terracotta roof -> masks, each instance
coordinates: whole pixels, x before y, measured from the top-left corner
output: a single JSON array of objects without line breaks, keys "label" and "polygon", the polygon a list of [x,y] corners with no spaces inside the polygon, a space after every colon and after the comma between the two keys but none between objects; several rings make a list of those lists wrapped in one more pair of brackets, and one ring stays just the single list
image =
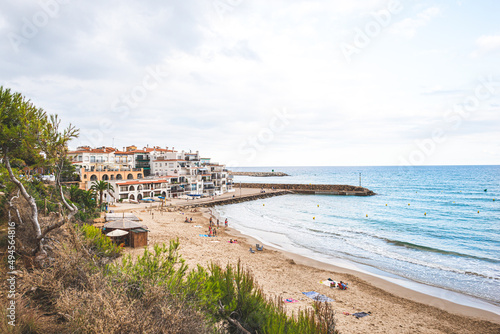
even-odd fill
[{"label": "terracotta roof", "polygon": [[89,153],[112,153],[116,151],[116,148],[106,147],[104,148],[99,148],[91,149],[93,148],[77,150],[73,151],[69,151],[67,154]]},{"label": "terracotta roof", "polygon": [[116,151],[113,153],[120,155],[130,155],[134,154],[134,151]]}]

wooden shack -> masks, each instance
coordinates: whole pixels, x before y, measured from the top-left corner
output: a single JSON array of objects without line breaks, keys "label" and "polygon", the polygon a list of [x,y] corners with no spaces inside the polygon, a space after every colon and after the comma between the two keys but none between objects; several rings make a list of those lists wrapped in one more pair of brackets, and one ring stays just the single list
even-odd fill
[{"label": "wooden shack", "polygon": [[125,246],[136,247],[143,247],[148,245],[148,231],[147,227],[136,222],[128,220],[115,220],[105,224],[103,230],[104,233],[108,233],[118,229],[125,231],[130,233],[122,237],[124,242]]},{"label": "wooden shack", "polygon": [[135,248],[140,247],[144,247],[148,245],[148,230],[143,228],[137,228],[129,231],[130,239],[130,246]]}]

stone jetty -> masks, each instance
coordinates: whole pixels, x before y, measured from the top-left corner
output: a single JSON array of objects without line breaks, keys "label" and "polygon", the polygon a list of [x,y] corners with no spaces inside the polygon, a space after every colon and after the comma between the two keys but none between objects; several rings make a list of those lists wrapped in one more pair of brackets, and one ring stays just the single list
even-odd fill
[{"label": "stone jetty", "polygon": [[[376,195],[374,192],[366,188],[347,185],[336,185],[314,184],[281,184],[259,183],[241,183],[242,188],[257,188],[281,190],[286,190],[294,192],[292,193],[311,194],[337,195],[368,196]],[[236,189],[240,185],[236,183],[234,186]]]},{"label": "stone jetty", "polygon": [[289,175],[283,172],[237,172],[231,171],[230,174],[240,176],[244,176],[263,177],[268,177],[279,176],[277,177],[285,176],[289,176]]}]

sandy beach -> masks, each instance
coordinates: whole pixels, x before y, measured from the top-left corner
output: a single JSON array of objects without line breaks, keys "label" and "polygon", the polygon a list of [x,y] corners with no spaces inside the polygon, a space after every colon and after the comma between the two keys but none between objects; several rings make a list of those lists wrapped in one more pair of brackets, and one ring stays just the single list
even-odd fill
[{"label": "sandy beach", "polygon": [[[312,300],[301,293],[314,290],[335,300],[332,304],[336,312],[338,328],[342,333],[500,333],[500,316],[490,312],[457,304],[414,291],[373,276],[324,263],[274,249],[265,245],[263,251],[249,252],[249,246],[255,247],[256,241],[231,228],[231,224],[226,228],[222,219],[216,237],[201,237],[200,234],[208,234],[209,220],[212,214],[211,209],[202,207],[192,208],[181,207],[187,204],[201,204],[212,199],[189,200],[171,200],[161,211],[158,203],[150,204],[119,204],[111,209],[115,212],[133,212],[149,228],[149,247],[155,244],[167,243],[172,238],[178,238],[180,242],[180,252],[191,269],[198,264],[205,266],[211,262],[222,264],[236,264],[239,259],[245,268],[250,270],[263,290],[271,298],[294,299],[299,302],[286,303],[286,308],[290,313],[299,309],[311,307]],[[328,278],[349,283],[346,291],[329,287],[319,282]],[[358,319],[351,315],[357,312],[370,312],[370,315]],[[243,189],[242,196],[258,193],[258,189]],[[126,249],[133,254],[141,254],[143,249]],[[238,188],[236,193],[224,194],[226,198],[240,195]],[[192,219],[193,223],[184,223],[186,217]],[[237,239],[239,243],[229,243],[229,239]]]}]

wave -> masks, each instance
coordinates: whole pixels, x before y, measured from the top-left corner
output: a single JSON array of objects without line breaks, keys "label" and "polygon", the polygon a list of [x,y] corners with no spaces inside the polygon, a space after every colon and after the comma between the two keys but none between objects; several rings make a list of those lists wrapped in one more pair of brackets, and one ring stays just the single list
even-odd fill
[{"label": "wave", "polygon": [[[467,270],[463,270],[458,268],[454,268],[442,265],[442,264],[430,262],[406,256],[396,252],[393,252],[374,247],[373,245],[356,243],[351,242],[347,240],[347,243],[373,254],[377,254],[383,257],[416,265],[427,268],[431,268],[457,274],[479,277],[491,280],[500,281],[500,277],[487,274],[484,274]],[[394,269],[386,268],[386,270],[391,272]],[[405,273],[398,273],[401,275],[405,276]]]},{"label": "wave", "polygon": [[500,264],[500,260],[476,256],[457,252],[444,250],[427,246],[420,245],[408,242],[401,241],[384,238],[380,238],[388,243],[393,245],[410,249],[413,249],[426,252],[439,253],[439,254],[455,256],[459,257],[468,258],[484,261],[496,264]]}]

